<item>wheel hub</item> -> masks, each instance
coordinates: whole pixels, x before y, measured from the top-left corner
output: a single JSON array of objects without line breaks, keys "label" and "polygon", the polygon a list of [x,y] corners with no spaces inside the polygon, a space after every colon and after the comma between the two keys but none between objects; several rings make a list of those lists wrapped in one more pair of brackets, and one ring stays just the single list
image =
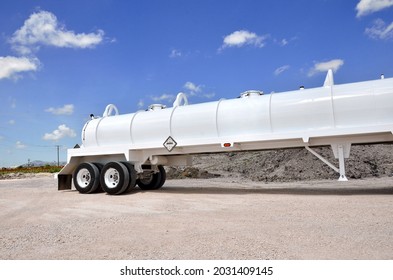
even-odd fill
[{"label": "wheel hub", "polygon": [[104,177],[105,183],[108,188],[116,188],[119,183],[120,178],[119,173],[116,169],[112,168],[110,168],[105,172]]},{"label": "wheel hub", "polygon": [[80,170],[77,175],[77,180],[80,187],[84,188],[86,187],[90,184],[91,180],[91,175],[89,171],[86,169],[84,168]]}]

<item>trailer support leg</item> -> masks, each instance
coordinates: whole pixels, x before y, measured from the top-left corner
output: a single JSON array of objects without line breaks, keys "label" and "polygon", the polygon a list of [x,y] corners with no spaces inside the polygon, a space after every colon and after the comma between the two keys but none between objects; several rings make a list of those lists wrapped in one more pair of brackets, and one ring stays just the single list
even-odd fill
[{"label": "trailer support leg", "polygon": [[340,174],[338,181],[348,181],[348,180],[345,174],[345,158],[348,158],[350,153],[351,143],[346,143],[342,144],[333,144],[331,145],[335,158],[338,159],[339,163],[339,168],[336,167],[330,162],[308,146],[305,146],[306,150],[307,150],[327,165],[335,171]]},{"label": "trailer support leg", "polygon": [[347,177],[345,175],[345,164],[344,153],[344,149],[343,145],[338,145],[338,151],[339,169],[340,176],[338,180],[339,181],[348,181]]},{"label": "trailer support leg", "polygon": [[331,145],[335,158],[339,160],[339,170],[340,176],[338,180],[341,181],[348,181],[348,180],[345,174],[345,158],[349,158],[351,146],[351,143],[341,143],[337,144],[333,144]]},{"label": "trailer support leg", "polygon": [[336,167],[330,162],[315,151],[309,147],[307,146],[305,146],[306,150],[307,150],[323,162],[331,168],[338,173],[340,172],[338,168]]}]

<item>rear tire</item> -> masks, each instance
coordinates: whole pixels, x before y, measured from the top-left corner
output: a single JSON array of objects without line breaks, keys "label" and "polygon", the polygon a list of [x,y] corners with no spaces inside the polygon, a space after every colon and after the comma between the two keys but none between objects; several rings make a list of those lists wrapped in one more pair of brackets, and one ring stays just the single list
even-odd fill
[{"label": "rear tire", "polygon": [[128,193],[133,189],[135,188],[137,180],[137,173],[134,167],[134,165],[129,162],[122,162],[126,167],[129,173],[129,182],[128,186],[125,191],[124,193]]},{"label": "rear tire", "polygon": [[166,180],[166,172],[163,166],[158,166],[161,176],[160,182],[157,188],[157,189],[161,188],[164,184]]},{"label": "rear tire", "polygon": [[138,179],[137,183],[139,187],[143,190],[155,190],[160,188],[164,185],[166,178],[166,172],[162,165],[158,166],[159,172],[153,174],[147,179]]},{"label": "rear tire", "polygon": [[109,162],[102,169],[100,178],[101,186],[105,192],[111,195],[117,195],[121,194],[125,192],[129,185],[129,173],[127,167],[123,163],[119,162]]},{"label": "rear tire", "polygon": [[73,180],[75,187],[79,192],[84,194],[87,193],[91,193],[97,191],[97,190],[100,186],[100,173],[99,169],[95,164],[85,162],[87,163],[81,163],[75,170],[73,174]]},{"label": "rear tire", "polygon": [[[100,163],[96,162],[93,162],[94,165],[98,168],[99,172],[99,174],[101,174],[101,170],[102,170],[104,165]],[[99,185],[95,191],[93,192],[96,193],[103,193],[104,191],[101,186],[101,184],[99,184]]]}]

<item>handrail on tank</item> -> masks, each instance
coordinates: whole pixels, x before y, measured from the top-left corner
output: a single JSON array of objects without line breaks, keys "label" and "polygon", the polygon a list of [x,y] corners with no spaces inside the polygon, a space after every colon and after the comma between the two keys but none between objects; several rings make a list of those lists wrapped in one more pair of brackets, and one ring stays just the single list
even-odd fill
[{"label": "handrail on tank", "polygon": [[103,112],[103,117],[107,117],[112,115],[113,111],[116,113],[113,115],[119,115],[119,112],[117,108],[114,104],[108,104],[105,109],[104,114]]},{"label": "handrail on tank", "polygon": [[178,92],[176,99],[173,104],[173,107],[182,106],[188,105],[188,101],[187,97],[185,93],[180,92],[179,94]]}]

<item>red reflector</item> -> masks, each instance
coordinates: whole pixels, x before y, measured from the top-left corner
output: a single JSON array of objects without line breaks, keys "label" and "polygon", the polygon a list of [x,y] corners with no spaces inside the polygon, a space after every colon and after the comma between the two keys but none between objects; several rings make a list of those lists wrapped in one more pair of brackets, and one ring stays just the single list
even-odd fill
[{"label": "red reflector", "polygon": [[226,147],[231,147],[231,143],[224,143],[223,146]]}]

